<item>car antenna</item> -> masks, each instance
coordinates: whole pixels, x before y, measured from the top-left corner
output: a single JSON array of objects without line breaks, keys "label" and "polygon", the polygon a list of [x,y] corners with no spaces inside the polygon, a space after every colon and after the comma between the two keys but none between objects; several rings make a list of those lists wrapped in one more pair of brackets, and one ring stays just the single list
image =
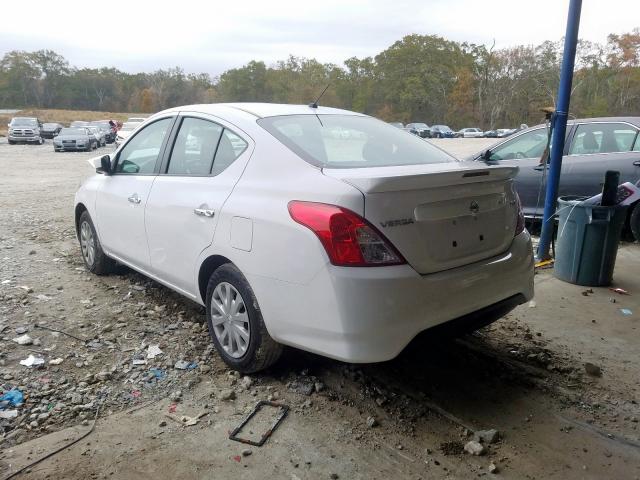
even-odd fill
[{"label": "car antenna", "polygon": [[308,105],[311,108],[317,109],[319,100],[320,100],[330,85],[330,82],[324,89],[320,95],[318,96],[316,100]]}]

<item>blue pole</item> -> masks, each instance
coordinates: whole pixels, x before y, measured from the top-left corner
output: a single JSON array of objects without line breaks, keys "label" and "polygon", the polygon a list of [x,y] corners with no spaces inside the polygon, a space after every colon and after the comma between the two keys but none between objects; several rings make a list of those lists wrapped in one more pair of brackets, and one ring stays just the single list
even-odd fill
[{"label": "blue pole", "polygon": [[564,47],[563,59],[557,101],[557,106],[553,116],[553,129],[550,160],[545,199],[542,229],[536,257],[539,261],[549,259],[549,249],[553,234],[555,222],[553,218],[555,213],[565,140],[567,120],[568,115],[578,34],[582,0],[570,0]]}]

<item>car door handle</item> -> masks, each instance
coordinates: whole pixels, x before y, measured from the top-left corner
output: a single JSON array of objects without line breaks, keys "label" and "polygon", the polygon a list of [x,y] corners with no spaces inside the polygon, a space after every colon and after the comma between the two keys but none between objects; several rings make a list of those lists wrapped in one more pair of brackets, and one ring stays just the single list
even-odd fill
[{"label": "car door handle", "polygon": [[195,208],[194,210],[194,214],[201,216],[208,217],[213,217],[214,215],[214,211],[210,209],[199,208]]},{"label": "car door handle", "polygon": [[638,161],[634,161],[633,164],[635,166],[640,166],[640,160],[636,160]]},{"label": "car door handle", "polygon": [[136,194],[135,193],[127,198],[130,203],[139,204],[141,201],[140,197]]}]

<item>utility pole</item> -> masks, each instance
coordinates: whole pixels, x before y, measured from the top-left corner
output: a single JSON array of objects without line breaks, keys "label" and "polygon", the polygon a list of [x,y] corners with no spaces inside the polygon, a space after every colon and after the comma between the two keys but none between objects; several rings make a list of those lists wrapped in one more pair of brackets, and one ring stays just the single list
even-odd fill
[{"label": "utility pole", "polygon": [[557,101],[557,106],[552,118],[553,129],[550,160],[545,199],[542,229],[536,257],[539,261],[549,259],[549,249],[553,235],[555,224],[554,218],[560,178],[571,92],[580,18],[581,12],[582,0],[570,0],[564,45],[563,59]]}]

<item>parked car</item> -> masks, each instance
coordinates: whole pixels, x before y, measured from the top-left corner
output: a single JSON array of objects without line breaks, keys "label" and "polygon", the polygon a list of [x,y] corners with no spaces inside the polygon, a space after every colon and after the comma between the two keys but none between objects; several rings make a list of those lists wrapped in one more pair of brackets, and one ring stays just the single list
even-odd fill
[{"label": "parked car", "polygon": [[[615,170],[621,172],[620,183],[629,182],[636,183],[640,178],[640,117],[610,117],[573,120],[568,121],[559,190],[559,196],[575,195],[589,197],[601,192],[604,175],[607,170]],[[546,183],[545,164],[540,161],[547,145],[548,131],[546,125],[537,125],[520,132],[469,158],[483,162],[488,165],[517,166],[519,170],[515,184],[521,200],[525,216],[531,220],[539,220],[543,213]],[[635,203],[629,210],[627,225],[633,232],[635,237],[640,241],[640,210]]]},{"label": "parked car", "polygon": [[73,128],[69,127],[67,128],[63,128],[60,132],[54,139],[54,151],[58,152],[67,151],[76,151],[81,150],[88,151],[97,148],[97,141],[94,135],[85,127],[79,127]]},{"label": "parked car", "polygon": [[431,132],[430,128],[427,124],[423,123],[411,123],[406,125],[406,129],[408,129],[410,133],[417,135],[423,138],[431,138]]},{"label": "parked car", "polygon": [[111,143],[115,142],[117,134],[117,129],[114,123],[113,127],[109,122],[109,120],[102,120],[98,121],[94,121],[90,124],[99,128],[104,132],[105,136],[106,143]]},{"label": "parked car", "polygon": [[11,144],[22,143],[20,142],[43,144],[45,139],[41,136],[41,130],[42,124],[37,117],[13,117],[8,126],[8,143]]},{"label": "parked car", "polygon": [[40,131],[42,138],[50,139],[57,135],[63,127],[60,123],[44,123]]},{"label": "parked car", "polygon": [[[285,344],[348,362],[376,362],[394,358],[419,332],[443,324],[471,329],[490,323],[533,296],[533,251],[511,182],[518,169],[460,162],[431,144],[366,115],[325,107],[244,103],[197,105],[166,110],[152,116],[113,153],[93,160],[97,174],[86,180],[74,197],[76,229],[86,269],[97,274],[107,274],[117,260],[205,306],[211,340],[224,361],[234,369],[252,373],[276,362]],[[331,134],[335,129],[354,133],[339,139]]]},{"label": "parked car", "polygon": [[125,122],[122,126],[117,133],[116,142],[119,144],[126,140],[141,123],[137,122],[129,123],[131,122]]},{"label": "parked car", "polygon": [[142,123],[148,119],[144,117],[129,117],[126,122],[127,123]]},{"label": "parked car", "polygon": [[454,138],[455,134],[451,128],[445,125],[435,125],[431,127],[431,138]]},{"label": "parked car", "polygon": [[484,132],[483,137],[486,138],[498,138],[498,134],[497,130],[493,129],[495,130],[489,130]]},{"label": "parked car", "polygon": [[104,131],[99,128],[98,127],[93,125],[88,125],[90,126],[84,127],[93,135],[97,142],[97,147],[101,147],[106,145],[106,139]]},{"label": "parked car", "polygon": [[471,128],[464,128],[458,131],[456,135],[457,137],[464,138],[478,138],[483,137],[484,133],[481,129],[473,127],[469,127]]},{"label": "parked car", "polygon": [[497,136],[498,138],[502,138],[507,137],[511,135],[516,132],[516,129],[498,129],[496,130]]},{"label": "parked car", "polygon": [[397,128],[401,129],[405,129],[405,127],[403,123],[399,122],[389,122],[389,124]]}]

